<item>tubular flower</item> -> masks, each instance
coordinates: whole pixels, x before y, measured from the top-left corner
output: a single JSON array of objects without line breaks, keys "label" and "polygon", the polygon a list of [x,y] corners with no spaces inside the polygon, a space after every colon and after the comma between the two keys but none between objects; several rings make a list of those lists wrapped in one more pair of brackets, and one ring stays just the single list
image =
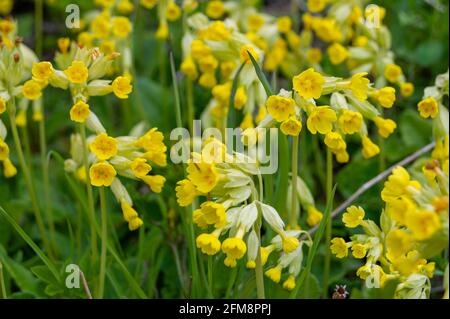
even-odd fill
[{"label": "tubular flower", "polygon": [[378,128],[378,134],[384,138],[386,138],[390,136],[394,131],[397,127],[397,124],[392,120],[388,119],[384,119],[380,117],[376,117],[374,120],[375,123]]},{"label": "tubular flower", "polygon": [[98,135],[90,145],[90,149],[96,156],[101,161],[109,159],[117,154],[117,142],[115,138],[109,137],[106,133],[102,133]]},{"label": "tubular flower", "polygon": [[112,88],[114,93],[118,98],[123,99],[127,99],[129,94],[132,92],[132,87],[130,78],[128,77],[122,76],[118,76],[112,83]]},{"label": "tubular flower", "polygon": [[344,239],[340,238],[334,238],[331,240],[331,244],[330,248],[333,254],[335,254],[337,258],[344,258],[348,256],[348,246]]},{"label": "tubular flower", "polygon": [[396,98],[395,93],[395,89],[392,87],[385,87],[383,88],[382,88],[376,92],[376,97],[378,101],[381,105],[382,106],[386,108],[390,108],[392,107],[394,103]]},{"label": "tubular flower", "polygon": [[321,134],[326,134],[332,131],[333,122],[336,122],[337,118],[335,111],[328,106],[321,106],[319,107],[315,107],[308,117],[307,121],[307,125],[308,129],[312,134],[316,134],[318,132]]},{"label": "tubular flower", "polygon": [[106,162],[100,162],[91,166],[89,173],[91,182],[92,185],[98,187],[104,186],[106,187],[111,186],[112,183],[114,179],[117,174],[116,171],[112,165]]},{"label": "tubular flower", "polygon": [[213,255],[217,254],[220,250],[221,248],[221,244],[217,237],[213,234],[207,234],[203,233],[197,237],[196,242],[197,247],[205,254],[209,255]]},{"label": "tubular flower", "polygon": [[38,82],[34,80],[28,80],[28,81],[24,83],[22,91],[24,97],[30,100],[35,100],[41,97],[42,95],[42,89]]},{"label": "tubular flower", "polygon": [[291,115],[295,113],[295,102],[293,99],[280,96],[272,95],[267,100],[266,104],[267,110],[272,117],[279,122],[282,122],[288,119]]},{"label": "tubular flower", "polygon": [[329,56],[331,62],[335,65],[339,64],[343,62],[347,59],[348,55],[348,51],[345,47],[338,43],[333,43],[332,45],[328,47],[327,52]]},{"label": "tubular flower", "polygon": [[194,184],[197,190],[203,193],[207,193],[211,191],[216,185],[218,181],[219,177],[218,173],[216,171],[214,163],[203,163],[205,162],[198,163],[194,163],[192,162],[188,164],[187,172],[189,180]]},{"label": "tubular flower", "polygon": [[84,123],[89,116],[90,112],[89,105],[84,102],[80,100],[81,101],[79,101],[73,105],[70,111],[70,119],[75,122],[82,123]]},{"label": "tubular flower", "polygon": [[324,78],[319,72],[315,72],[313,68],[309,68],[309,69],[294,77],[293,80],[293,87],[295,91],[297,91],[299,95],[305,99],[309,99],[311,98],[318,99],[322,94],[322,87],[325,82]]},{"label": "tubular flower", "polygon": [[343,110],[342,114],[339,117],[338,121],[340,129],[346,134],[352,134],[357,133],[360,129],[362,125],[363,121],[363,118],[361,113],[349,110]]},{"label": "tubular flower", "polygon": [[364,215],[365,217],[365,212],[363,208],[354,206],[348,207],[346,213],[343,214],[342,220],[347,228],[354,228],[360,225],[363,221]]},{"label": "tubular flower", "polygon": [[369,89],[369,85],[370,81],[366,78],[364,77],[368,74],[366,72],[362,72],[354,75],[352,77],[348,86],[348,87],[356,98],[361,101],[365,101],[367,98],[367,93]]},{"label": "tubular flower", "polygon": [[394,64],[390,63],[392,64],[387,64],[384,71],[384,75],[385,77],[389,82],[396,83],[402,75],[402,70],[398,65]]},{"label": "tubular flower", "polygon": [[73,61],[72,63],[64,72],[71,83],[78,84],[82,84],[86,82],[88,78],[89,71],[85,65],[82,61]]},{"label": "tubular flower", "polygon": [[371,140],[367,135],[363,135],[365,136],[362,136],[362,143],[363,147],[362,154],[365,159],[371,158],[379,154],[380,150],[378,146],[374,143]]},{"label": "tubular flower", "polygon": [[287,120],[283,121],[281,125],[280,126],[281,131],[286,135],[297,136],[299,135],[302,128],[302,123],[295,117],[290,116]]},{"label": "tubular flower", "polygon": [[420,115],[424,118],[430,118],[428,117],[434,118],[438,115],[439,109],[437,100],[433,97],[427,97],[419,102],[418,105],[418,109],[420,113]]}]

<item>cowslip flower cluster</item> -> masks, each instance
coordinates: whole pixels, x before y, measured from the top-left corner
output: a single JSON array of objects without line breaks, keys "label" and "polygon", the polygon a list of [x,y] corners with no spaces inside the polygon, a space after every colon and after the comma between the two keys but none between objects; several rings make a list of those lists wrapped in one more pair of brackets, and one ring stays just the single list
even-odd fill
[{"label": "cowslip flower cluster", "polygon": [[[386,205],[380,217],[380,226],[370,220],[364,220],[365,212],[363,208],[355,206],[349,207],[341,219],[347,228],[363,227],[364,234],[353,235],[350,242],[346,242],[343,238],[337,237],[331,240],[331,251],[339,258],[347,257],[351,248],[353,257],[366,260],[364,265],[357,270],[357,275],[364,280],[368,278],[375,279],[381,288],[387,281],[394,279],[399,280],[395,293],[395,298],[429,298],[431,285],[430,279],[433,275],[435,263],[426,260],[440,254],[448,245],[448,215],[449,211],[448,192],[448,167],[446,173],[434,161],[425,165],[427,170],[431,170],[436,174],[433,180],[425,173],[417,174],[418,180],[412,180],[407,170],[400,166],[395,168],[384,185],[381,196]],[[436,164],[433,168],[431,163]]]},{"label": "cowslip flower cluster", "polygon": [[439,75],[436,77],[434,86],[430,86],[425,88],[424,93],[422,100],[418,103],[417,107],[421,117],[425,118],[429,118],[433,119],[433,122],[435,134],[441,134],[445,127],[446,118],[448,118],[448,110],[444,106],[443,99],[444,101],[445,96],[449,97],[449,72],[447,69],[447,72]]},{"label": "cowslip flower cluster", "polygon": [[[377,108],[369,100],[369,96],[373,90],[370,80],[366,78],[367,73],[358,73],[347,79],[325,76],[311,68],[292,78],[293,91],[280,90],[278,94],[269,97],[266,102],[268,114],[257,127],[267,127],[279,124],[282,132],[287,135],[298,136],[302,128],[303,117],[306,117],[306,126],[311,134],[324,134],[324,142],[335,156],[338,162],[345,163],[349,161],[345,139],[345,135],[358,134],[361,139],[363,157],[367,159],[376,156],[380,151],[379,147],[370,139],[365,119],[373,121],[378,128],[378,132],[383,138],[387,138],[395,129],[397,125],[393,120],[382,118]],[[316,105],[316,100],[326,95],[330,95],[330,105]]]},{"label": "cowslip flower cluster", "polygon": [[[287,231],[283,221],[275,209],[261,201],[261,194],[256,190],[254,177],[261,175],[255,161],[240,153],[235,152],[229,153],[224,144],[213,138],[204,141],[201,153],[193,153],[186,169],[187,177],[177,183],[176,191],[177,201],[180,206],[188,206],[198,197],[207,199],[193,213],[193,221],[202,231],[196,240],[197,247],[206,255],[215,255],[221,251],[225,254],[224,264],[229,267],[236,267],[238,261],[247,254],[247,268],[255,268],[257,255],[260,249],[262,265],[266,263],[270,254],[277,251],[281,254],[276,269],[278,275],[275,278],[272,274],[274,270],[270,269],[266,272],[266,276],[279,283],[282,269],[286,268],[288,272],[288,283],[283,286],[288,289],[293,289],[295,285],[295,278],[300,271],[302,258],[301,246],[309,241],[298,241],[302,231]],[[269,246],[262,246],[262,242],[257,235],[257,226],[262,221],[274,231],[276,235],[270,242]],[[226,237],[222,241],[219,237]]]},{"label": "cowslip flower cluster", "polygon": [[182,8],[177,4],[175,0],[140,0],[140,5],[147,9],[151,10],[156,7],[158,18],[158,27],[155,33],[155,37],[159,40],[167,40],[169,36],[169,22],[174,22],[180,19],[182,14],[182,10],[188,13],[192,12],[196,9],[198,5],[197,1],[183,1],[183,5]]}]

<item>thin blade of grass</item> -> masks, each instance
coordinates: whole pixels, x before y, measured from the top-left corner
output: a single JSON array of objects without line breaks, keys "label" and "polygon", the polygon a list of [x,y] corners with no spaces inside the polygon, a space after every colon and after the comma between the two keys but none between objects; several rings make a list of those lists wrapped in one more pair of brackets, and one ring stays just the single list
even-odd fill
[{"label": "thin blade of grass", "polygon": [[270,84],[266,77],[259,66],[257,62],[248,50],[247,52],[254,67],[256,73],[260,81],[264,88],[267,95],[268,96],[274,95],[273,94],[272,89]]}]

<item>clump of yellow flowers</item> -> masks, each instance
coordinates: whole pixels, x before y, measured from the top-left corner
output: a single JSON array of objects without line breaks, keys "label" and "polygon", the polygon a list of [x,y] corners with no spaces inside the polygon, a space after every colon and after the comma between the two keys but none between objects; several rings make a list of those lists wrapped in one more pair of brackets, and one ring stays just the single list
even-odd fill
[{"label": "clump of yellow flowers", "polygon": [[[351,228],[362,227],[364,234],[352,235],[350,243],[339,237],[332,239],[331,250],[339,258],[347,257],[351,248],[353,257],[366,260],[364,265],[358,269],[357,275],[367,282],[375,282],[379,286],[372,286],[367,288],[379,288],[384,286],[386,281],[395,279],[399,281],[395,293],[395,298],[428,298],[431,284],[429,279],[433,276],[435,263],[426,260],[441,253],[448,245],[448,217],[449,212],[448,189],[448,165],[445,169],[436,161],[426,161],[425,168],[428,172],[417,174],[418,180],[413,180],[407,170],[400,166],[395,168],[385,183],[380,196],[385,203],[385,207],[380,217],[380,226],[370,220],[364,220],[365,212],[362,207],[350,206],[343,215],[342,220],[346,227]],[[448,148],[447,150],[447,164],[448,162]],[[430,174],[435,176],[430,179]]]}]

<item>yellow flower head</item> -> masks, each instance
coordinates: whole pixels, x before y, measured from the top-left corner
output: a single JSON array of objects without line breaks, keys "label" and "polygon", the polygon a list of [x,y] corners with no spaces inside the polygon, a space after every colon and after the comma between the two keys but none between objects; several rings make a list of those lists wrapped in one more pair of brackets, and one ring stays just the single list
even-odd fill
[{"label": "yellow flower head", "polygon": [[420,113],[420,114],[423,118],[427,118],[429,117],[434,118],[438,115],[439,111],[439,108],[437,100],[433,97],[427,97],[419,102],[418,105],[418,109]]},{"label": "yellow flower head", "polygon": [[336,42],[334,43],[328,47],[327,52],[329,56],[331,63],[335,65],[339,64],[343,62],[347,59],[348,55],[348,52],[346,48],[339,43]]},{"label": "yellow flower head", "polygon": [[362,244],[356,243],[358,244],[353,244],[351,248],[352,250],[352,254],[355,258],[360,259],[364,258],[367,252],[367,246]]},{"label": "yellow flower head", "polygon": [[209,1],[207,5],[206,10],[205,12],[208,17],[212,19],[217,19],[221,18],[224,14],[225,12],[225,8],[223,2],[218,0],[212,0],[214,1]]},{"label": "yellow flower head", "polygon": [[295,114],[295,101],[291,98],[286,98],[281,96],[273,95],[267,99],[266,104],[267,110],[272,117],[278,122],[282,122],[288,119],[291,115]]},{"label": "yellow flower head", "polygon": [[387,86],[389,87],[380,88],[382,89],[378,90],[376,95],[377,99],[381,106],[385,107],[386,108],[391,108],[396,100],[395,89],[392,87]]},{"label": "yellow flower head", "polygon": [[148,9],[152,9],[158,2],[158,0],[140,0],[140,4],[146,8]]},{"label": "yellow flower head", "polygon": [[347,151],[345,150],[339,150],[339,151],[335,153],[337,162],[340,163],[347,163],[349,160],[349,155]]},{"label": "yellow flower head", "polygon": [[282,267],[278,265],[278,266],[268,269],[265,273],[266,276],[271,280],[276,283],[279,283],[281,279],[281,277]]},{"label": "yellow flower head", "polygon": [[339,117],[338,123],[340,128],[344,134],[353,134],[359,131],[361,127],[363,122],[363,118],[361,113],[345,109]]},{"label": "yellow flower head", "polygon": [[166,12],[166,16],[169,21],[174,21],[178,20],[181,15],[181,10],[179,6],[174,2],[176,1],[170,1],[167,7]]},{"label": "yellow flower head", "polygon": [[319,64],[322,59],[322,53],[320,49],[318,48],[312,48],[307,50],[306,57],[307,61],[311,64]]},{"label": "yellow flower head", "polygon": [[3,161],[9,158],[9,146],[3,141],[1,137],[0,138],[0,161]]},{"label": "yellow flower head", "polygon": [[353,44],[356,47],[365,47],[368,43],[368,38],[365,36],[358,36],[354,39]]},{"label": "yellow flower head", "polygon": [[241,86],[236,90],[234,102],[234,107],[239,110],[243,109],[242,108],[246,103],[248,98],[246,94],[245,89],[243,86]]},{"label": "yellow flower head", "polygon": [[322,106],[318,107],[315,107],[308,117],[307,121],[307,125],[308,129],[312,134],[316,134],[318,132],[321,134],[326,134],[332,131],[333,126],[333,122],[337,121],[337,117],[335,111],[328,106]]},{"label": "yellow flower head", "polygon": [[410,234],[406,231],[402,229],[393,229],[387,234],[386,239],[387,256],[391,261],[397,259],[397,258],[406,254],[410,251],[413,245],[413,240]]},{"label": "yellow flower head", "polygon": [[112,82],[112,86],[114,94],[119,98],[122,99],[127,99],[129,94],[132,92],[132,87],[130,78],[125,76],[119,76]]},{"label": "yellow flower head", "polygon": [[309,226],[312,227],[316,225],[321,221],[323,217],[323,213],[313,206],[309,206],[307,210],[307,219],[306,221]]},{"label": "yellow flower head", "polygon": [[208,225],[214,225],[215,228],[219,228],[224,226],[226,222],[226,215],[225,208],[222,204],[213,202],[212,201],[208,201],[201,204],[200,208],[201,212],[204,222]]},{"label": "yellow flower head", "polygon": [[260,14],[254,13],[250,15],[249,14],[247,21],[249,30],[253,32],[257,32],[264,24],[264,19]]},{"label": "yellow flower head", "polygon": [[64,72],[68,78],[70,82],[74,83],[75,84],[82,84],[86,82],[88,78],[88,70],[84,63],[81,61],[73,61],[71,64]]},{"label": "yellow flower head", "polygon": [[49,62],[40,62],[36,63],[33,63],[32,70],[33,79],[34,79],[41,82],[46,82],[53,75],[54,71],[54,70],[51,63]]},{"label": "yellow flower head", "polygon": [[33,80],[28,80],[28,81],[24,83],[22,90],[24,97],[30,100],[35,100],[41,97],[42,95],[42,89],[40,85],[37,81]]},{"label": "yellow flower head", "polygon": [[249,44],[247,44],[240,47],[240,62],[243,63],[245,63],[244,62],[248,64],[252,63],[250,58],[249,53],[251,54],[255,61],[259,61],[259,55],[256,51],[254,46]]},{"label": "yellow flower head", "polygon": [[288,16],[282,16],[284,17],[279,17],[277,20],[277,27],[279,32],[282,33],[287,33],[291,30],[292,26],[292,21],[290,17]]},{"label": "yellow flower head", "polygon": [[419,241],[428,239],[436,233],[441,227],[441,222],[437,213],[432,211],[424,210],[414,210],[405,216],[405,221],[406,225],[413,235],[415,239],[419,240]]},{"label": "yellow flower head", "polygon": [[[425,268],[427,271],[427,263],[426,259],[420,258],[420,254],[417,250],[413,250],[402,256],[392,261],[392,268],[397,271],[402,275],[407,277],[408,276],[415,273],[421,273],[421,270]],[[430,263],[429,271],[424,272],[431,277],[434,269],[434,263]]]},{"label": "yellow flower head", "polygon": [[292,275],[290,275],[287,280],[283,283],[283,288],[289,291],[292,291],[295,287],[296,286],[295,277]]},{"label": "yellow flower head", "polygon": [[281,125],[280,126],[281,131],[286,135],[297,136],[300,134],[302,128],[302,124],[296,117],[292,116],[290,116],[287,120],[283,121]]},{"label": "yellow flower head", "polygon": [[342,219],[343,222],[347,228],[355,228],[359,226],[363,221],[365,214],[365,212],[363,208],[358,206],[350,206],[349,208],[348,206],[346,213],[343,214]]},{"label": "yellow flower head", "polygon": [[166,180],[165,177],[164,177],[160,175],[153,175],[151,176],[147,175],[140,178],[148,185],[148,187],[155,193],[159,193],[161,192],[163,187]]},{"label": "yellow flower head", "polygon": [[375,117],[374,121],[376,125],[378,128],[378,132],[383,138],[387,138],[388,137],[393,133],[397,126],[397,125],[393,120],[389,119],[384,119],[381,117]]},{"label": "yellow flower head", "polygon": [[88,117],[90,113],[90,110],[89,105],[84,102],[80,100],[81,101],[79,101],[73,105],[70,111],[70,119],[75,122],[82,123],[84,123]]},{"label": "yellow flower head", "polygon": [[138,217],[133,219],[129,222],[129,230],[132,231],[139,229],[143,224],[143,221]]},{"label": "yellow flower head", "polygon": [[200,194],[195,187],[195,185],[188,179],[183,179],[177,183],[176,190],[175,188],[176,192],[177,201],[180,206],[185,207],[191,204],[195,198],[196,196]]},{"label": "yellow flower head", "polygon": [[106,162],[99,162],[94,164],[90,167],[89,174],[91,182],[92,185],[98,187],[104,186],[107,187],[111,185],[116,175],[116,171],[112,165]]},{"label": "yellow flower head", "polygon": [[329,149],[335,153],[337,153],[341,151],[346,149],[346,144],[340,133],[334,132],[330,132],[326,134],[324,141],[326,145]]},{"label": "yellow flower head", "polygon": [[165,22],[160,22],[160,23],[155,33],[155,35],[156,39],[160,40],[164,40],[168,38],[169,34],[169,28],[167,23]]},{"label": "yellow flower head", "polygon": [[123,214],[124,220],[129,223],[130,222],[134,219],[138,217],[138,214],[135,209],[134,209],[124,200],[122,200],[121,203],[121,207]]},{"label": "yellow flower head", "polygon": [[309,11],[315,13],[321,12],[325,7],[326,5],[327,0],[307,0],[307,6]]},{"label": "yellow flower head", "polygon": [[115,36],[119,38],[125,38],[129,35],[132,30],[132,25],[130,21],[127,17],[114,17],[112,20],[112,31]]},{"label": "yellow flower head", "polygon": [[390,202],[399,197],[405,195],[409,195],[408,189],[410,186],[417,189],[420,189],[420,185],[418,182],[410,180],[410,176],[406,169],[400,166],[395,167],[392,172],[392,173],[388,178],[384,185],[384,187],[381,193],[381,198],[386,202]]},{"label": "yellow flower head", "polygon": [[10,178],[14,177],[17,173],[17,169],[16,168],[8,157],[3,162],[4,170],[4,174],[5,178]]},{"label": "yellow flower head", "polygon": [[407,97],[411,96],[414,92],[414,86],[412,83],[408,82],[404,82],[400,84],[400,88],[401,94],[402,96]]},{"label": "yellow flower head", "polygon": [[371,140],[367,135],[363,135],[365,136],[362,136],[362,145],[363,147],[362,154],[365,159],[368,159],[373,157],[379,154],[380,150],[380,148],[374,143]]},{"label": "yellow flower head", "polygon": [[189,56],[185,58],[181,64],[180,68],[183,73],[191,80],[193,81],[194,80],[198,77],[198,73],[197,68],[193,60],[190,56]]},{"label": "yellow flower head", "polygon": [[366,78],[364,77],[368,74],[365,72],[361,72],[354,75],[353,75],[350,81],[349,88],[357,99],[361,101],[365,101],[367,98],[367,92],[369,88],[370,81]]},{"label": "yellow flower head", "polygon": [[214,163],[204,163],[206,162],[197,163],[189,162],[187,169],[188,177],[199,191],[203,193],[207,193],[211,191],[216,185],[219,179],[219,175],[216,171]]},{"label": "yellow flower head", "polygon": [[228,28],[223,21],[216,21],[212,23],[207,27],[199,31],[199,38],[203,40],[218,41],[227,41],[231,36],[231,29]]},{"label": "yellow flower head", "polygon": [[216,77],[214,72],[206,72],[202,74],[199,80],[199,84],[203,87],[207,88],[211,88],[215,86],[217,83]]},{"label": "yellow flower head", "polygon": [[6,110],[6,101],[2,98],[0,96],[0,115],[4,113]]},{"label": "yellow flower head", "polygon": [[99,160],[107,160],[116,155],[117,155],[117,141],[114,137],[110,137],[105,133],[99,133],[94,140],[90,145],[90,149],[96,156]]},{"label": "yellow flower head", "polygon": [[222,251],[226,254],[228,259],[236,260],[241,259],[245,254],[247,250],[246,244],[244,242],[241,238],[235,237],[230,237],[225,240],[222,244]]},{"label": "yellow flower head", "polygon": [[130,168],[133,173],[136,177],[141,178],[149,173],[152,169],[152,167],[148,164],[146,159],[142,158],[135,158],[130,164]]},{"label": "yellow flower head", "polygon": [[290,253],[296,250],[299,246],[299,242],[298,238],[289,236],[283,236],[282,241],[283,251],[286,253]]},{"label": "yellow flower head", "polygon": [[331,239],[331,244],[330,248],[333,254],[335,254],[337,258],[344,258],[348,256],[348,246],[344,239],[339,237],[338,237]]},{"label": "yellow flower head", "polygon": [[308,99],[312,98],[317,99],[321,97],[322,91],[322,87],[325,82],[324,78],[319,72],[315,72],[313,68],[310,68],[293,78],[293,86],[294,90],[298,92],[299,95],[305,99]]},{"label": "yellow flower head", "polygon": [[394,64],[387,64],[384,71],[384,75],[385,77],[389,82],[396,83],[402,75],[402,70],[398,65]]},{"label": "yellow flower head", "polygon": [[199,235],[196,240],[196,245],[203,253],[211,256],[216,254],[220,251],[221,247],[221,244],[218,238],[212,234],[208,234],[204,233],[200,235]]}]

